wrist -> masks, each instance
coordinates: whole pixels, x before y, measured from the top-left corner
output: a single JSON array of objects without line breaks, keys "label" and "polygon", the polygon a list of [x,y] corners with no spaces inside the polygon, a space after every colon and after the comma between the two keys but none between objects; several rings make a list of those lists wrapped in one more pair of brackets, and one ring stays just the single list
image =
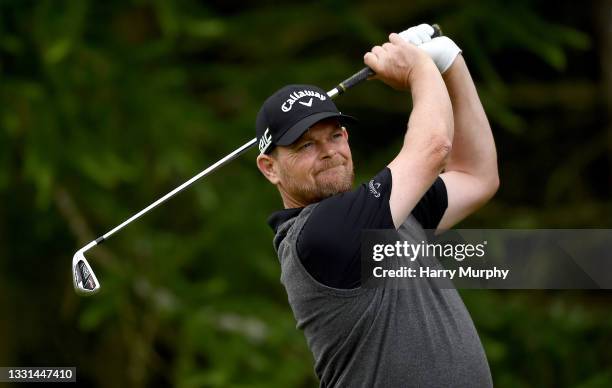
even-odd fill
[{"label": "wrist", "polygon": [[418,48],[424,51],[433,60],[440,72],[444,74],[452,65],[459,54],[461,50],[451,39],[445,36],[440,36],[417,46]]},{"label": "wrist", "polygon": [[450,66],[442,75],[445,82],[452,78],[456,77],[456,74],[461,73],[467,70],[467,66],[463,57],[461,53],[459,53],[453,62]]},{"label": "wrist", "polygon": [[408,86],[412,86],[412,85],[428,78],[433,74],[434,75],[440,74],[436,65],[432,59],[427,55],[423,53],[416,62],[412,68],[408,75]]}]

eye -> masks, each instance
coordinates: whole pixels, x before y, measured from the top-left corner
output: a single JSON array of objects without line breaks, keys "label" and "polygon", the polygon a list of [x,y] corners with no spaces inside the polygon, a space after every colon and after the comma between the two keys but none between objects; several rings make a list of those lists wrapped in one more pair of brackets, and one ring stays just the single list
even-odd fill
[{"label": "eye", "polygon": [[304,150],[310,147],[313,143],[311,142],[307,142],[303,144],[297,149],[300,150]]},{"label": "eye", "polygon": [[342,132],[337,132],[333,134],[333,136],[334,138],[338,138],[342,137]]}]

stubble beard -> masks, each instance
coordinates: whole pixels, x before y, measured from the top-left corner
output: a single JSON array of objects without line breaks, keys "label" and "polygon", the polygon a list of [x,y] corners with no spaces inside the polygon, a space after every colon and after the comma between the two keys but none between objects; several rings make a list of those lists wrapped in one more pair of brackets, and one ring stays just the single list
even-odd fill
[{"label": "stubble beard", "polygon": [[[307,204],[315,203],[339,193],[351,191],[354,179],[353,162],[349,160],[342,164],[331,162],[315,174],[315,183],[308,182],[308,183],[297,181],[283,169],[279,170],[285,191]],[[326,174],[334,174],[334,177],[325,177]]]}]

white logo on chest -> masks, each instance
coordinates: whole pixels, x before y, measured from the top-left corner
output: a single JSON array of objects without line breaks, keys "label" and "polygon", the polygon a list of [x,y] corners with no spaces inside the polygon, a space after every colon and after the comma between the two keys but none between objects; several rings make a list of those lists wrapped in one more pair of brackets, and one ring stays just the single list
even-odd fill
[{"label": "white logo on chest", "polygon": [[379,198],[381,194],[378,190],[380,188],[381,184],[379,183],[375,183],[373,179],[369,183],[369,188],[370,192],[375,196],[373,197]]}]

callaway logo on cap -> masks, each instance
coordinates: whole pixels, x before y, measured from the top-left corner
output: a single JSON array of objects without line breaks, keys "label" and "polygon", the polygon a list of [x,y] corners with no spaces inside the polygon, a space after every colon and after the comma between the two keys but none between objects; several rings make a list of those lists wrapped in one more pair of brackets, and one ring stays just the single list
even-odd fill
[{"label": "callaway logo on cap", "polygon": [[257,116],[256,123],[256,135],[260,152],[268,155],[276,145],[286,146],[293,143],[312,126],[323,119],[334,117],[348,121],[355,121],[353,117],[342,114],[323,90],[317,86],[309,85],[288,85],[278,90],[267,99],[262,106]]}]

